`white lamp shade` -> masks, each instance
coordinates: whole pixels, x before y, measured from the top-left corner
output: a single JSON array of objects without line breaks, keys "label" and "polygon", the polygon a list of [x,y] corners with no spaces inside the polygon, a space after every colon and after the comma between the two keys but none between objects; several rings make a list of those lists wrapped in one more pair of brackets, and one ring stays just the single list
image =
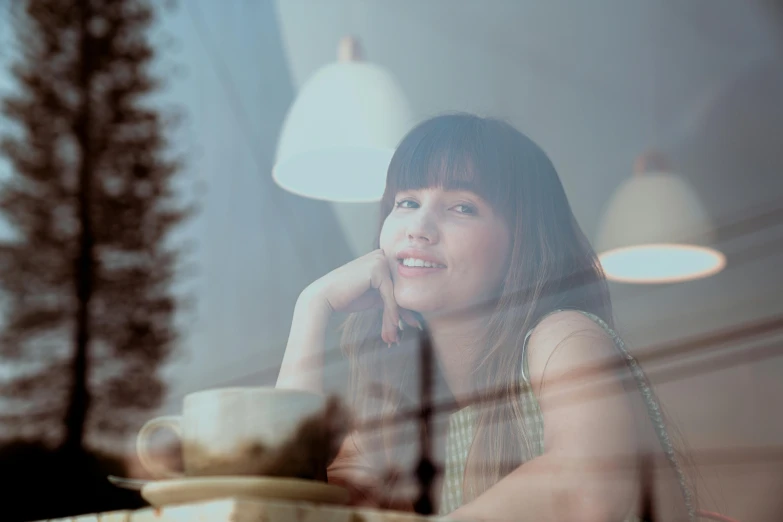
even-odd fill
[{"label": "white lamp shade", "polygon": [[320,69],[304,85],[285,118],[278,144],[272,179],[283,188],[300,196],[337,202],[369,202],[379,200],[383,194],[388,167],[395,148],[413,123],[412,114],[404,94],[390,74],[379,66],[363,61],[347,61],[332,63]]},{"label": "white lamp shade", "polygon": [[676,175],[668,172],[647,172],[632,177],[625,181],[613,195],[601,221],[596,246],[602,266],[608,278],[617,281],[639,283],[670,283],[706,277],[722,270],[725,265],[725,255],[709,246],[712,238],[712,226],[705,210],[689,185]]}]

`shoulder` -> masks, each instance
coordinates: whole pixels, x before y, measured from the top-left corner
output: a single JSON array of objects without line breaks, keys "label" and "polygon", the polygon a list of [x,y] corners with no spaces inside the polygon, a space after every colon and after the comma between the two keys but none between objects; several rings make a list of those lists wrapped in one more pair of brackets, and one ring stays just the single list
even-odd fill
[{"label": "shoulder", "polygon": [[535,389],[540,387],[542,380],[551,376],[579,371],[584,372],[588,369],[600,366],[618,355],[610,332],[597,322],[581,312],[569,310],[564,310],[546,316],[533,328],[528,341],[527,354],[531,383]]},{"label": "shoulder", "polygon": [[534,328],[530,337],[530,343],[540,345],[544,343],[559,343],[573,337],[589,337],[595,339],[602,339],[611,342],[611,336],[605,328],[586,314],[575,310],[561,310],[545,316]]}]

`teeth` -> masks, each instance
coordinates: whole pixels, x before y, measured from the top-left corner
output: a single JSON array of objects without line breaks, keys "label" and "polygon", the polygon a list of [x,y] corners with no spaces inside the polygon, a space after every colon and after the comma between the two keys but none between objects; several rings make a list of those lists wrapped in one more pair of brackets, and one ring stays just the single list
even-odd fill
[{"label": "teeth", "polygon": [[419,259],[413,258],[404,258],[402,261],[403,265],[411,267],[439,268],[445,268],[445,265],[430,262]]}]

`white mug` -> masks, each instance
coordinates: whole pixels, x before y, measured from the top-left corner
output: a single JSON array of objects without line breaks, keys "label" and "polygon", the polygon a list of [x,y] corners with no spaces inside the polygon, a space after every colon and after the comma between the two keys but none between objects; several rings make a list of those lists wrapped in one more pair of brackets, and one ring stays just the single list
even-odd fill
[{"label": "white mug", "polygon": [[[148,421],[138,433],[136,446],[140,463],[154,478],[177,478],[185,476],[222,475],[240,475],[247,474],[248,465],[257,452],[273,451],[291,437],[304,419],[324,410],[327,400],[325,395],[305,391],[267,387],[235,387],[211,389],[192,393],[184,398],[182,415],[159,417]],[[149,439],[153,432],[162,428],[171,428],[182,441],[184,473],[170,469],[152,457],[149,450]]]}]

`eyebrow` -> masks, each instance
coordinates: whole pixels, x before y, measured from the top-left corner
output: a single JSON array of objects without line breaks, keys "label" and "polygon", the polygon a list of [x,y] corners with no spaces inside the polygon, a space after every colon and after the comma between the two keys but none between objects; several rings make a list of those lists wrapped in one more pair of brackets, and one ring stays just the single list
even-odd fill
[{"label": "eyebrow", "polygon": [[481,203],[486,205],[490,205],[488,201],[478,193],[470,190],[462,189],[457,190],[444,191],[458,196],[464,195],[465,196],[469,196],[469,199],[475,200],[477,203]]},{"label": "eyebrow", "polygon": [[437,187],[425,187],[423,188],[412,188],[399,190],[395,196],[395,198],[401,194],[432,190],[440,190],[446,194],[450,195],[453,197],[464,197],[471,200],[476,203],[486,206],[492,206],[490,202],[479,193],[468,189],[445,189]]},{"label": "eyebrow", "polygon": [[447,189],[439,187],[423,187],[421,188],[410,188],[400,189],[397,191],[398,193],[411,192],[423,191],[440,190],[446,193],[455,194],[469,194],[481,198],[481,195],[475,191],[471,190],[467,188],[463,188]]}]

